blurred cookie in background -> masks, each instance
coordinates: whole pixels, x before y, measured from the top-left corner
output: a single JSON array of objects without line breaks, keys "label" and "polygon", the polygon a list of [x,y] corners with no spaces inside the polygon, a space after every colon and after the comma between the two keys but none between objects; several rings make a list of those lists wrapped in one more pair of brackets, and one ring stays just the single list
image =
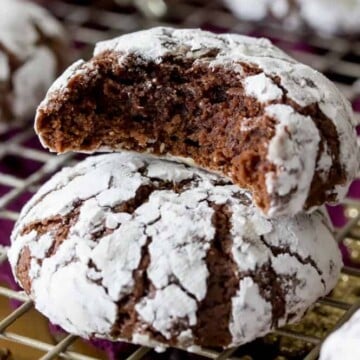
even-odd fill
[{"label": "blurred cookie in background", "polygon": [[242,20],[253,21],[262,21],[266,19],[281,19],[288,23],[290,18],[292,19],[291,22],[295,22],[296,20],[293,16],[293,12],[295,5],[293,1],[287,0],[224,0],[224,2],[232,12]]},{"label": "blurred cookie in background", "polygon": [[115,3],[120,6],[126,6],[133,5],[137,7],[141,13],[147,17],[152,18],[160,18],[166,15],[168,7],[165,0],[114,0]]},{"label": "blurred cookie in background", "polygon": [[302,26],[306,26],[311,28],[322,35],[332,35],[337,34],[348,35],[360,33],[360,0],[223,0],[231,11],[242,20],[254,21],[275,20],[280,20],[286,28],[297,28]]},{"label": "blurred cookie in background", "polygon": [[308,25],[321,33],[330,34],[360,34],[360,0],[298,0],[300,7],[300,12],[301,16]]},{"label": "blurred cookie in background", "polygon": [[[176,0],[166,1],[168,0],[63,0],[64,2],[83,6],[91,6],[97,9],[101,9],[113,11],[118,11],[122,12],[124,9],[126,13],[129,9],[133,10],[137,10],[143,15],[147,18],[154,19],[161,18],[166,15],[169,8]],[[38,0],[37,2],[47,6],[47,0]],[[204,6],[206,3],[204,1]]]},{"label": "blurred cookie in background", "polygon": [[1,0],[0,15],[0,122],[9,121],[17,119],[25,119],[33,116],[34,110],[52,82],[67,63],[68,49],[68,42],[64,29],[56,19],[47,11],[31,2],[20,0]]}]

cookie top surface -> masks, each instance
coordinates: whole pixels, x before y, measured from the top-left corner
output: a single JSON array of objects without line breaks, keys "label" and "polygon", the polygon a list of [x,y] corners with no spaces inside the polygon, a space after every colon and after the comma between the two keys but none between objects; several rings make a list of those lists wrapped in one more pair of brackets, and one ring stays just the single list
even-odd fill
[{"label": "cookie top surface", "polygon": [[334,360],[338,359],[351,360],[357,360],[360,356],[359,342],[360,336],[360,312],[358,309],[353,316],[343,325],[339,329],[334,332],[327,338],[322,346],[319,360]]},{"label": "cookie top surface", "polygon": [[[336,123],[354,123],[349,103],[334,84],[317,71],[304,64],[298,62],[286,54],[265,38],[256,38],[235,34],[217,34],[197,29],[178,29],[158,27],[147,30],[126,34],[114,39],[101,42],[95,46],[94,56],[107,51],[119,52],[119,62],[130,54],[138,55],[140,59],[159,62],[168,55],[190,58],[207,63],[211,66],[219,65],[236,67],[237,63],[247,63],[256,65],[263,70],[263,74],[279,76],[288,96],[299,106],[305,107],[318,102],[325,114]],[[252,92],[261,103],[271,99],[277,99],[280,95],[278,87],[265,84],[259,75],[257,79],[249,79],[248,92]],[[338,112],[334,113],[336,107],[339,107]],[[213,55],[211,50],[217,50]]]},{"label": "cookie top surface", "polygon": [[36,106],[64,64],[60,65],[66,57],[67,40],[64,30],[58,21],[49,13],[39,6],[28,1],[16,0],[2,0],[0,10],[0,87],[3,91],[0,95],[0,120],[8,120],[7,117],[19,118],[28,116],[35,110]]},{"label": "cookie top surface", "polygon": [[68,331],[85,337],[92,336],[127,340],[151,346],[158,344],[189,347],[195,345],[228,347],[249,341],[287,322],[296,320],[319,297],[329,292],[336,282],[341,266],[340,254],[323,215],[317,212],[311,215],[299,215],[291,219],[268,220],[252,205],[250,196],[223,178],[182,164],[128,153],[119,153],[90,157],[73,168],[64,169],[45,184],[24,208],[13,232],[9,259],[18,280],[34,300],[37,308],[53,321]]},{"label": "cookie top surface", "polygon": [[[240,131],[239,139],[254,128],[261,126],[261,122],[265,117],[264,124],[270,118],[276,121],[274,137],[263,140],[264,154],[260,155],[261,160],[276,168],[276,171],[270,171],[266,176],[265,190],[272,198],[285,198],[271,204],[267,215],[294,214],[304,209],[309,197],[319,201],[312,206],[329,201],[335,202],[343,198],[350,183],[355,177],[359,168],[360,158],[360,150],[356,140],[355,122],[350,104],[333,84],[320,73],[292,59],[265,39],[259,39],[233,34],[216,34],[195,29],[152,28],[148,30],[137,32],[97,44],[93,59],[87,62],[81,60],[71,66],[53,85],[38,110],[35,127],[44,146],[60,151],[65,151],[56,147],[56,137],[51,129],[64,127],[46,120],[47,116],[55,121],[61,121],[61,108],[73,94],[71,89],[75,86],[78,90],[81,85],[103,76],[95,63],[103,53],[105,60],[109,58],[108,54],[114,54],[114,67],[125,63],[130,60],[141,64],[149,62],[161,64],[170,56],[174,59],[189,59],[199,66],[204,66],[210,73],[220,68],[234,72],[233,78],[239,76],[239,96],[246,97],[246,101],[256,101],[251,111],[261,108],[260,115],[246,119],[239,115],[239,124],[234,125],[234,131]],[[247,67],[256,68],[258,73],[248,76]],[[72,148],[70,144],[65,150],[81,150],[81,146]],[[71,104],[68,109],[77,109],[76,105]],[[337,176],[334,184],[326,185]],[[96,146],[85,150],[90,151],[97,150]],[[59,131],[57,137],[66,137]],[[84,130],[93,127],[83,125]],[[209,158],[214,159],[217,154],[212,154]],[[311,193],[314,187],[319,193]],[[85,139],[95,134],[86,134]],[[228,164],[234,159],[226,159]],[[314,183],[323,181],[322,185]],[[232,176],[228,172],[223,175]]]}]

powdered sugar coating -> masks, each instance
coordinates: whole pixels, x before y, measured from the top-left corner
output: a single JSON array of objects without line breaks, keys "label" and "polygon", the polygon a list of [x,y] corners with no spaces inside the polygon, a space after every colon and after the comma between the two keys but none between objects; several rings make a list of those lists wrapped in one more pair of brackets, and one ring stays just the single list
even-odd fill
[{"label": "powdered sugar coating", "polygon": [[156,292],[155,298],[146,298],[144,299],[136,305],[136,310],[142,319],[162,334],[165,338],[169,339],[172,337],[171,330],[176,326],[180,319],[184,319],[190,326],[196,325],[196,317],[197,305],[196,301],[186,294],[181,288],[173,284],[171,284]]},{"label": "powdered sugar coating", "polygon": [[[7,94],[13,118],[24,118],[31,115],[44,93],[56,77],[58,69],[58,59],[49,42],[63,43],[65,48],[66,39],[63,28],[48,12],[37,5],[28,1],[18,0],[2,0],[0,10],[0,42],[2,49],[0,53],[0,87],[2,82],[11,84],[10,89]],[[15,70],[10,72],[10,61]],[[44,42],[44,38],[49,39]],[[1,121],[4,116],[0,116]]]},{"label": "powdered sugar coating", "polygon": [[[356,141],[355,122],[350,104],[333,84],[318,72],[292,59],[265,39],[259,39],[233,34],[218,35],[195,29],[155,28],[129,34],[107,41],[98,43],[94,52],[94,56],[109,51],[116,53],[120,64],[130,56],[135,56],[140,61],[153,61],[160,64],[167,55],[193,59],[196,63],[208,66],[209,71],[219,66],[236,70],[246,95],[255,98],[265,109],[265,113],[272,117],[279,124],[276,128],[277,132],[269,145],[269,153],[267,159],[276,165],[276,171],[266,174],[269,197],[273,200],[268,211],[269,215],[291,215],[303,210],[309,195],[312,182],[317,173],[321,173],[322,179],[326,178],[330,167],[336,160],[330,157],[327,151],[320,149],[319,129],[314,118],[302,115],[297,107],[302,107],[305,113],[307,107],[316,106],[335,126],[339,144],[339,156],[340,166],[344,173],[344,181],[328,190],[325,197],[338,201],[356,175],[360,165],[360,150]],[[63,75],[50,89],[47,96],[39,108],[40,112],[45,109],[58,106],[59,102],[53,101],[60,91],[66,96],[67,85],[80,74],[90,73],[93,78],[94,73],[90,63],[78,62]],[[257,67],[261,73],[243,78],[242,63]],[[280,140],[288,129],[292,129],[288,136],[287,148],[293,148],[291,154],[280,154],[285,149]],[[257,119],[250,118],[247,126],[242,123],[241,130],[247,132]],[[39,136],[44,146],[49,146],[40,129],[36,126]],[[281,106],[283,96],[292,101],[294,105]],[[308,128],[297,132],[302,119],[307,122]],[[286,166],[284,159],[287,155],[292,158],[292,166]],[[294,173],[301,174],[300,184],[295,181]],[[216,50],[216,55],[204,56],[211,50]],[[286,118],[292,112],[291,121]],[[325,139],[323,147],[328,147]],[[295,117],[298,125],[294,126]],[[307,141],[311,142],[309,147]]]},{"label": "powdered sugar coating", "polygon": [[334,332],[327,338],[322,346],[319,360],[334,360],[338,359],[347,360],[356,360],[360,358],[359,339],[360,341],[360,310],[357,310],[353,316],[339,329]]},{"label": "powdered sugar coating", "polygon": [[[268,153],[268,159],[277,166],[277,168],[282,169],[281,173],[268,172],[266,175],[268,193],[275,193],[281,196],[287,195],[294,192],[291,197],[284,210],[292,214],[298,212],[298,204],[305,204],[308,194],[308,190],[311,186],[312,178],[309,174],[314,174],[320,138],[319,131],[312,119],[308,116],[304,116],[298,113],[291,107],[287,105],[275,104],[277,105],[269,105],[266,109],[267,114],[275,118],[279,121],[276,127],[276,133],[270,142]],[[276,208],[276,206],[272,206],[269,211],[270,217]],[[306,152],[303,152],[304,148],[303,144],[305,144]]]},{"label": "powdered sugar coating", "polygon": [[266,102],[282,98],[283,93],[279,87],[269,78],[263,73],[247,77],[244,82],[244,87],[247,94],[256,98],[261,102]]},{"label": "powdered sugar coating", "polygon": [[[150,287],[135,303],[136,323],[133,332],[126,340],[151,346],[172,345],[187,347],[198,345],[196,335],[200,305],[208,296],[208,279],[212,276],[206,255],[213,247],[218,229],[213,222],[216,206],[227,206],[229,210],[230,253],[235,271],[233,275],[240,285],[230,300],[230,319],[227,328],[232,340],[223,347],[241,344],[271,330],[274,323],[282,324],[291,320],[289,315],[296,313],[298,318],[319,297],[329,292],[335,284],[341,267],[340,254],[323,215],[318,212],[309,215],[301,214],[291,219],[281,218],[271,220],[264,217],[251,203],[249,195],[219,176],[181,164],[130,153],[115,153],[88,158],[73,168],[65,168],[45,184],[24,208],[14,229],[9,259],[14,272],[20,282],[24,280],[24,274],[19,272],[18,262],[23,260],[24,248],[30,252],[29,269],[25,275],[31,282],[29,293],[38,309],[53,321],[68,331],[85,337],[94,336],[119,340],[124,335],[115,336],[112,331],[117,321],[118,305],[127,297],[133,294],[139,285],[134,274],[141,268],[146,272]],[[280,318],[272,319],[273,304],[265,296],[256,274],[263,268],[263,272],[274,271],[278,276],[284,299],[284,313]],[[61,242],[55,226],[59,220],[60,231],[68,230]],[[153,189],[140,201],[139,194],[149,188]],[[137,205],[133,209],[124,211],[124,203]],[[162,334],[165,340],[158,340],[153,331]],[[144,268],[144,256],[149,257]]]},{"label": "powdered sugar coating", "polygon": [[[236,295],[232,300],[232,321],[229,326],[233,337],[232,345],[235,346],[240,343],[245,343],[265,334],[268,332],[268,325],[271,321],[272,317],[272,305],[261,296],[258,285],[249,276],[240,281],[240,289]],[[254,301],[255,298],[258,301]]]}]

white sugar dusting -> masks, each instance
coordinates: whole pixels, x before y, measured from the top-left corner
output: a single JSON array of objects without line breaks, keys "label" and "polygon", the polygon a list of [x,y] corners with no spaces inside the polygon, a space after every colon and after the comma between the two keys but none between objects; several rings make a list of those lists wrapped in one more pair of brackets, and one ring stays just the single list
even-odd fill
[{"label": "white sugar dusting", "polygon": [[[160,218],[153,226],[150,226],[146,232],[153,239],[149,247],[149,252],[151,260],[148,271],[149,280],[158,288],[168,287],[174,277],[179,280],[183,287],[199,301],[203,300],[206,294],[207,286],[206,280],[208,276],[208,272],[205,261],[206,255],[215,234],[211,219],[214,211],[205,203],[198,203],[194,208],[191,202],[191,190],[189,190],[190,196],[180,201],[176,200],[176,195],[167,197],[168,202],[161,207],[158,214]],[[153,195],[151,200],[161,203],[161,193],[159,192]],[[192,242],[193,237],[198,237],[203,242]],[[159,194],[159,200],[155,199]],[[195,278],[193,274],[197,274]]]},{"label": "white sugar dusting", "polygon": [[319,360],[336,360],[340,359],[347,360],[356,360],[360,358],[360,350],[359,346],[360,332],[360,310],[357,310],[353,316],[343,325],[337,330],[331,334],[325,340],[322,346]]},{"label": "white sugar dusting", "polygon": [[255,97],[258,101],[264,103],[269,101],[276,100],[281,98],[283,94],[282,90],[269,78],[263,73],[255,75],[246,77],[244,81],[245,94]]},{"label": "white sugar dusting", "polygon": [[254,238],[258,238],[258,236],[263,236],[273,230],[273,226],[270,220],[266,219],[251,207],[239,205],[234,205],[232,209],[233,211],[231,234],[233,238],[232,256],[240,271],[255,271],[257,267],[265,264],[268,259],[268,248],[260,241],[253,241]]},{"label": "white sugar dusting", "polygon": [[333,160],[331,154],[329,153],[329,149],[326,143],[325,142],[324,147],[324,148],[320,156],[320,158],[317,164],[316,170],[319,172],[324,182],[325,182],[327,178],[332,165]]},{"label": "white sugar dusting", "polygon": [[[309,216],[303,215],[291,218],[266,219],[251,207],[239,206],[233,206],[232,229],[231,233],[233,238],[232,256],[238,267],[243,272],[254,271],[256,267],[271,266],[278,278],[283,276],[280,286],[285,295],[284,316],[279,320],[280,324],[285,324],[289,314],[297,314],[296,319],[300,318],[306,309],[318,299],[320,289],[326,294],[336,285],[337,277],[333,274],[339,274],[342,266],[341,257],[338,251],[336,243],[329,229],[329,225],[323,214],[316,212]],[[271,322],[272,306],[263,299],[259,292],[258,287],[251,279],[243,279],[238,292],[232,300],[233,304],[232,320],[230,324],[230,329],[234,339],[234,344],[246,342],[269,331],[264,325],[264,318]],[[248,321],[244,320],[242,312],[244,308],[248,309]],[[271,246],[284,252],[274,256]],[[329,253],[334,254],[334,258],[329,259]],[[320,242],[326,246],[326,252]],[[262,235],[262,242],[258,237]]]},{"label": "white sugar dusting", "polygon": [[[292,59],[266,39],[258,39],[235,34],[216,34],[196,29],[176,29],[159,27],[124,35],[114,39],[98,43],[93,54],[98,55],[106,51],[117,53],[120,65],[129,56],[135,56],[140,62],[149,61],[161,63],[168,54],[194,60],[197,65],[208,66],[209,70],[219,67],[234,71],[238,74],[240,87],[244,87],[246,95],[253,97],[261,104],[277,103],[267,107],[266,112],[277,120],[276,133],[269,145],[268,159],[276,165],[276,172],[265,174],[269,198],[273,201],[282,196],[283,208],[272,202],[268,215],[294,214],[303,209],[309,194],[312,181],[316,172],[320,173],[324,180],[335,160],[324,151],[316,162],[320,141],[320,134],[314,119],[310,116],[301,115],[295,110],[296,106],[282,105],[284,95],[300,107],[317,106],[321,111],[334,125],[339,142],[339,160],[347,180],[345,187],[354,179],[360,166],[360,149],[356,141],[355,122],[349,103],[335,86],[320,73]],[[59,102],[55,101],[60,91],[66,95],[68,83],[78,76],[95,77],[99,75],[89,62],[78,61],[51,87],[39,110],[51,106],[56,107]],[[242,120],[241,130],[245,132],[256,128],[256,117]],[[259,68],[259,73],[244,78],[242,63]],[[273,11],[284,12],[285,1],[277,1]],[[341,200],[343,191],[337,192],[338,186],[328,191]],[[279,148],[283,151],[290,149],[291,154],[278,155]],[[40,129],[37,130],[43,145],[47,146]],[[299,187],[294,183],[301,171]],[[208,55],[210,50],[216,50],[214,55]],[[310,133],[314,134],[313,141],[310,140]],[[274,78],[278,79],[279,85],[274,82]],[[299,126],[304,120],[305,126]],[[290,113],[291,120],[286,120]],[[159,172],[155,168],[150,171]],[[287,201],[284,196],[288,194]]]},{"label": "white sugar dusting", "polygon": [[168,339],[171,339],[171,330],[177,325],[180,320],[184,320],[188,322],[189,326],[194,326],[197,322],[196,317],[196,313],[198,306],[195,300],[187,295],[178,285],[171,284],[163,289],[157,291],[154,298],[146,298],[136,305],[136,310],[140,317]]},{"label": "white sugar dusting", "polygon": [[269,214],[271,216],[276,209],[276,214],[294,214],[301,211],[306,201],[313,177],[315,171],[316,161],[320,139],[319,131],[315,124],[309,116],[305,116],[298,113],[291,107],[287,105],[277,104],[268,106],[265,110],[267,114],[277,120],[276,133],[269,143],[268,160],[275,164],[282,172],[275,174],[267,173],[267,188],[269,193],[274,193],[281,197],[291,194],[288,204],[284,208],[277,209],[277,204],[272,204]]},{"label": "white sugar dusting", "polygon": [[232,318],[229,325],[229,329],[232,335],[232,346],[250,341],[255,338],[261,336],[269,331],[268,323],[269,325],[271,323],[272,315],[272,305],[261,296],[259,287],[250,277],[246,277],[240,281],[239,289],[236,295],[232,300]]},{"label": "white sugar dusting", "polygon": [[[28,247],[31,257],[28,275],[31,281],[31,295],[37,308],[54,322],[70,332],[85,337],[94,336],[108,339],[116,321],[118,303],[134,292],[136,285],[134,274],[138,269],[145,252],[150,260],[145,271],[152,287],[135,303],[135,310],[141,323],[135,328],[132,341],[149,346],[168,346],[153,341],[151,329],[158,331],[167,339],[174,339],[179,346],[190,347],[196,345],[192,331],[198,324],[199,304],[207,297],[209,273],[206,257],[214,242],[216,231],[213,221],[213,204],[227,205],[230,216],[230,234],[233,240],[231,252],[240,286],[231,301],[232,307],[229,328],[233,340],[227,346],[238,345],[272,329],[272,304],[263,298],[259,285],[251,278],[241,278],[241,273],[248,274],[269,263],[278,277],[292,275],[293,282],[283,280],[281,284],[286,298],[285,313],[298,312],[299,316],[319,297],[327,293],[334,285],[340,270],[341,260],[334,240],[321,214],[316,212],[311,215],[302,214],[290,219],[267,219],[252,205],[243,205],[252,198],[234,185],[215,185],[225,179],[196,168],[189,168],[181,164],[125,152],[91,157],[71,169],[67,167],[47,182],[24,208],[13,232],[9,259],[15,274],[22,248]],[[115,212],[109,204],[119,205],[134,198],[140,186],[152,184],[155,188],[160,179],[166,183],[187,181],[178,194],[172,187],[154,191],[133,213]],[[50,228],[46,233],[40,235],[35,230],[22,234],[24,227],[35,222],[65,218],[70,222],[68,232],[56,250],[49,255],[56,239],[56,232]],[[267,242],[283,250],[286,255],[274,255]]]}]

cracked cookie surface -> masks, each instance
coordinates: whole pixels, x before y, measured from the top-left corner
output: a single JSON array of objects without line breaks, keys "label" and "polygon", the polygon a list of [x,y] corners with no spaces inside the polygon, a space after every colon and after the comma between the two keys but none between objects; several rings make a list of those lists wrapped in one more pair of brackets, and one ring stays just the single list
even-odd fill
[{"label": "cracked cookie surface", "polygon": [[359,359],[360,355],[359,345],[360,333],[360,310],[357,310],[343,325],[328,336],[325,340],[322,346],[320,354],[319,360],[334,360],[338,359],[351,360],[355,360]]},{"label": "cracked cookie surface", "polygon": [[195,29],[154,28],[120,37],[97,45],[92,59],[87,62],[80,60],[69,68],[53,85],[38,110],[35,127],[43,145],[56,152],[75,151],[87,152],[124,149],[139,152],[147,152],[164,157],[176,157],[231,178],[234,183],[251,191],[255,202],[268,216],[289,215],[342,199],[359,168],[360,152],[356,140],[355,124],[350,104],[329,80],[313,69],[297,62],[267,41],[233,34],[218,35]]},{"label": "cracked cookie surface", "polygon": [[324,216],[317,211],[310,215],[300,214],[292,218],[266,219],[252,204],[250,195],[220,176],[182,164],[137,154],[123,152],[90,157],[72,168],[65,168],[46,183],[23,209],[13,232],[9,259],[18,281],[35,302],[35,306],[52,321],[71,333],[86,337],[95,337],[129,341],[150,346],[217,346],[226,348],[247,342],[270,331],[274,328],[299,319],[312,303],[329,292],[335,284],[342,264],[340,254]]}]

